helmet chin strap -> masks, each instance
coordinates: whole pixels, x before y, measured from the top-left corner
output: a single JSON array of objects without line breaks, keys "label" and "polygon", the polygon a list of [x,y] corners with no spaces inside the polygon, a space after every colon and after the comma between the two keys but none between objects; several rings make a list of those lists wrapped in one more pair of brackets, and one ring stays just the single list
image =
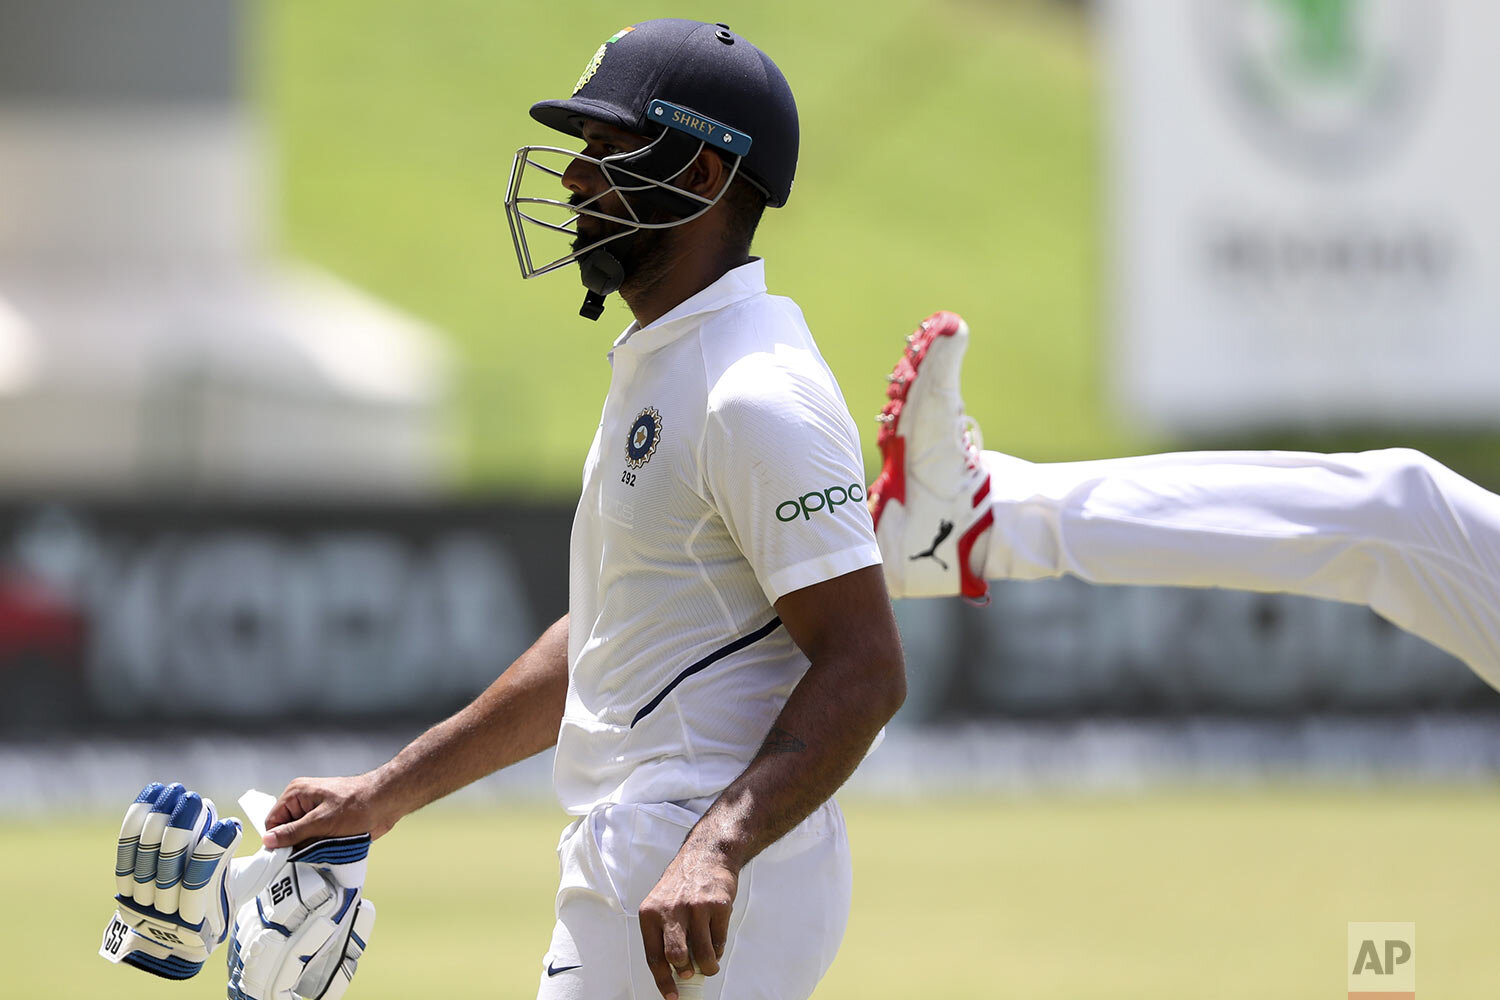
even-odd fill
[{"label": "helmet chin strap", "polygon": [[617,291],[625,279],[624,266],[616,256],[607,249],[602,247],[591,252],[580,259],[581,280],[588,290],[580,310],[580,315],[596,322],[602,313],[606,296]]}]

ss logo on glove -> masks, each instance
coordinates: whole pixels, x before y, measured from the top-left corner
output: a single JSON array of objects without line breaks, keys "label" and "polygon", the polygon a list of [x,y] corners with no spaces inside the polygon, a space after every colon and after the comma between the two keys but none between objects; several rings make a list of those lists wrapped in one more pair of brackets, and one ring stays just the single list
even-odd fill
[{"label": "ss logo on glove", "polygon": [[112,920],[105,933],[104,950],[111,955],[118,955],[128,932],[128,926],[117,917]]}]

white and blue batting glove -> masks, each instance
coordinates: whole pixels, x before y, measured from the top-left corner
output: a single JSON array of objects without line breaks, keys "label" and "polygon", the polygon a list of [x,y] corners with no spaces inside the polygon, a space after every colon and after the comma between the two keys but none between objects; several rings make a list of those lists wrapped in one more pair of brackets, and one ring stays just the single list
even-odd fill
[{"label": "white and blue batting glove", "polygon": [[[115,870],[117,911],[105,929],[100,954],[113,963],[125,963],[170,980],[192,978],[219,944],[230,938],[228,1000],[339,1000],[348,986],[375,922],[375,907],[361,896],[370,842],[369,835],[322,839],[295,848],[263,849],[243,859],[233,857],[244,835],[239,819],[218,819],[213,802],[176,784],[151,783],[127,809],[120,831]],[[258,832],[264,835],[264,818],[275,800],[253,790],[241,797],[240,804]]]},{"label": "white and blue batting glove", "polygon": [[113,963],[125,963],[164,978],[179,980],[195,976],[214,949],[226,939],[235,900],[258,891],[289,851],[282,848],[280,860],[264,852],[238,862],[233,857],[244,833],[238,819],[218,817],[213,802],[176,784],[151,783],[126,810],[119,837],[115,870],[117,911],[105,930],[99,954]]},{"label": "white and blue batting glove", "polygon": [[272,875],[265,887],[238,909],[230,938],[228,1000],[338,1000],[348,987],[375,923],[374,905],[362,896],[370,839],[369,835],[318,839],[298,847]]}]

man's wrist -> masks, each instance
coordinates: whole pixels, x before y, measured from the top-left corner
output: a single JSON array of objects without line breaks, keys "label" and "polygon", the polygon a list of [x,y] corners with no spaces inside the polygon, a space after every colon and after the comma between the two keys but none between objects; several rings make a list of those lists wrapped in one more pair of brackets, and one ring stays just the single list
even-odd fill
[{"label": "man's wrist", "polygon": [[393,759],[364,774],[366,804],[377,825],[393,826],[408,813],[420,807],[422,803],[409,801],[414,794],[413,783],[399,764],[398,759]]},{"label": "man's wrist", "polygon": [[726,869],[737,876],[749,859],[746,839],[727,829],[710,814],[705,816],[689,833],[680,852],[693,858]]}]

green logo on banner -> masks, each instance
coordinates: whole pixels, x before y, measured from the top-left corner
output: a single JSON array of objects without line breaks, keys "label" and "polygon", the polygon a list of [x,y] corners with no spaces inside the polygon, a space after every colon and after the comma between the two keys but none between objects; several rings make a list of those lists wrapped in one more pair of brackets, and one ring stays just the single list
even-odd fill
[{"label": "green logo on banner", "polygon": [[1315,169],[1356,169],[1374,164],[1400,144],[1417,112],[1433,75],[1438,52],[1439,12],[1432,0],[1211,0],[1203,6],[1218,74],[1243,125],[1256,142],[1278,158]]}]

